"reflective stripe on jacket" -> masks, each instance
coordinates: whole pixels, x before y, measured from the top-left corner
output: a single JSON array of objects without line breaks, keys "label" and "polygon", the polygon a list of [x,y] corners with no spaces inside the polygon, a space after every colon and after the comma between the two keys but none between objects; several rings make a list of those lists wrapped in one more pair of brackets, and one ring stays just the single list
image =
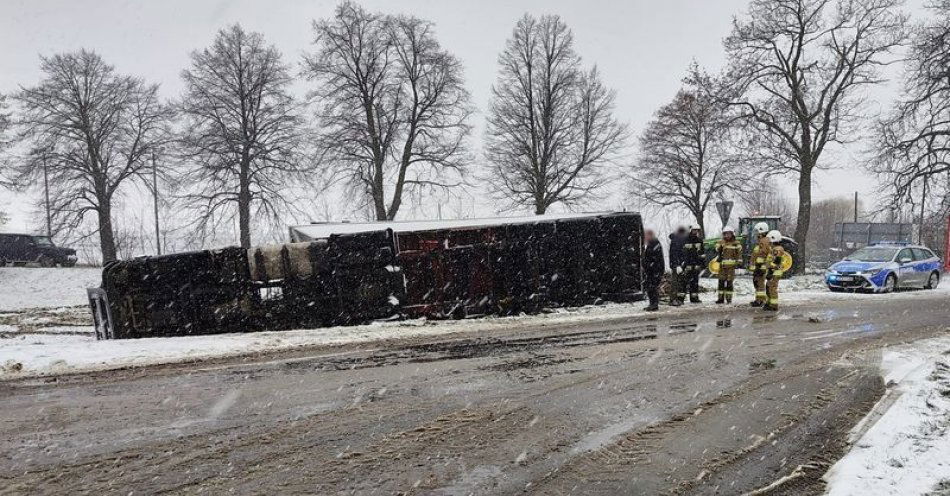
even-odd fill
[{"label": "reflective stripe on jacket", "polygon": [[755,269],[764,270],[768,268],[768,259],[771,255],[772,251],[772,246],[766,236],[759,236],[756,245],[753,249],[752,256],[750,259],[750,266]]},{"label": "reflective stripe on jacket", "polygon": [[733,267],[741,264],[743,253],[743,248],[741,243],[737,240],[728,241],[720,240],[717,244],[716,248],[721,266],[726,267]]}]

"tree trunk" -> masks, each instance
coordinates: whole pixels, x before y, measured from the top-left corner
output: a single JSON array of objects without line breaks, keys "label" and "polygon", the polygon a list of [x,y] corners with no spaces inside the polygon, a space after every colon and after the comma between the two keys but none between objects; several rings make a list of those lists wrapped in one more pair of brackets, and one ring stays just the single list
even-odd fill
[{"label": "tree trunk", "polygon": [[117,260],[116,248],[113,228],[111,218],[111,200],[107,199],[106,200],[100,199],[97,210],[98,216],[98,226],[102,259],[103,264]]},{"label": "tree trunk", "polygon": [[799,259],[800,267],[804,267],[808,260],[807,236],[809,231],[811,215],[812,177],[813,164],[807,163],[803,159],[802,170],[799,177],[798,191],[799,199],[796,228],[794,236],[795,240],[798,244],[798,251],[797,256]]},{"label": "tree trunk", "polygon": [[375,212],[377,221],[385,221],[390,220],[385,203],[385,193],[382,161],[378,159],[374,166],[374,173],[372,189],[372,194]]},{"label": "tree trunk", "polygon": [[546,207],[542,201],[536,201],[535,204],[535,215],[541,215],[545,214],[546,210]]},{"label": "tree trunk", "polygon": [[250,217],[251,217],[251,197],[249,181],[249,168],[246,163],[242,163],[239,179],[238,206],[239,228],[240,243],[241,247],[247,249],[251,247]]}]

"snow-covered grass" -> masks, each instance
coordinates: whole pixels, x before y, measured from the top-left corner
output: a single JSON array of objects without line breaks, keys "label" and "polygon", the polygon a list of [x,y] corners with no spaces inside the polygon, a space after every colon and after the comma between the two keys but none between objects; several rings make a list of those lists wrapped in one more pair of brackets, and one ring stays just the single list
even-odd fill
[{"label": "snow-covered grass", "polygon": [[62,268],[0,267],[0,311],[28,308],[39,308],[81,305],[87,302],[86,287],[98,287],[101,283],[101,268],[80,267]]},{"label": "snow-covered grass", "polygon": [[835,464],[826,475],[829,495],[901,494],[906,496],[950,493],[950,335],[905,345],[886,351],[883,356],[881,369],[889,390],[876,406],[851,434],[856,439],[850,452]]},{"label": "snow-covered grass", "polygon": [[[31,310],[29,316],[18,316],[4,320],[4,313],[0,314],[0,359],[0,378],[36,376],[140,366],[236,356],[264,352],[285,351],[303,347],[326,346],[458,333],[472,334],[497,329],[532,326],[577,325],[613,319],[645,316],[644,303],[608,304],[568,309],[557,309],[545,314],[507,317],[491,317],[452,321],[434,321],[420,320],[372,323],[367,325],[254,333],[109,341],[95,341],[86,308],[56,308],[39,311]],[[782,282],[781,306],[793,306],[822,299],[863,298],[902,298],[905,294],[885,295],[857,295],[828,293],[819,276],[801,276]],[[32,307],[84,303],[84,283],[78,275],[67,282],[57,278],[39,278],[37,287],[45,285],[49,292],[62,296],[62,301],[45,294],[36,301],[27,301],[22,305]],[[678,308],[665,306],[655,315],[666,316],[689,315],[700,309],[708,311],[729,311],[714,305],[715,292],[705,294],[701,305],[688,304]],[[737,279],[735,307],[745,307],[754,292],[750,278]],[[702,286],[715,291],[715,279],[704,279]],[[6,288],[0,288],[0,297],[12,301]],[[74,296],[78,292],[83,293],[81,299]],[[32,272],[40,269],[18,269]],[[57,272],[62,276],[69,272]]]}]

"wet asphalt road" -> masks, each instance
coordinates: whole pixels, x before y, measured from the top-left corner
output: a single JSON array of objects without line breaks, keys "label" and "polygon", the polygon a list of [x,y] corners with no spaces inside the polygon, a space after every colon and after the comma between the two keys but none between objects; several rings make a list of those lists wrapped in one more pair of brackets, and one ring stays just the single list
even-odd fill
[{"label": "wet asphalt road", "polygon": [[743,307],[700,311],[691,316],[618,319],[580,326],[552,325],[493,330],[461,337],[416,339],[344,349],[331,349],[203,364],[169,366],[0,384],[0,494],[206,493],[267,494],[656,494],[669,493],[738,494],[766,486],[797,468],[805,475],[775,488],[775,493],[802,494],[820,492],[822,471],[844,450],[844,435],[884,391],[876,369],[881,347],[947,332],[947,293],[919,292],[812,304],[769,314]]}]

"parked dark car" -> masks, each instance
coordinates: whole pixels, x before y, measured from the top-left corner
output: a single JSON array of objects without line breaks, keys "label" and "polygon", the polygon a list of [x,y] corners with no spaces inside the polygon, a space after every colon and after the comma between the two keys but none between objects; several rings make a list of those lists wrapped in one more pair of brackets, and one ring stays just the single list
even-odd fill
[{"label": "parked dark car", "polygon": [[0,233],[0,267],[9,264],[15,264],[36,263],[44,267],[52,267],[57,266],[70,267],[76,264],[77,258],[75,249],[56,246],[48,236],[14,233]]}]

